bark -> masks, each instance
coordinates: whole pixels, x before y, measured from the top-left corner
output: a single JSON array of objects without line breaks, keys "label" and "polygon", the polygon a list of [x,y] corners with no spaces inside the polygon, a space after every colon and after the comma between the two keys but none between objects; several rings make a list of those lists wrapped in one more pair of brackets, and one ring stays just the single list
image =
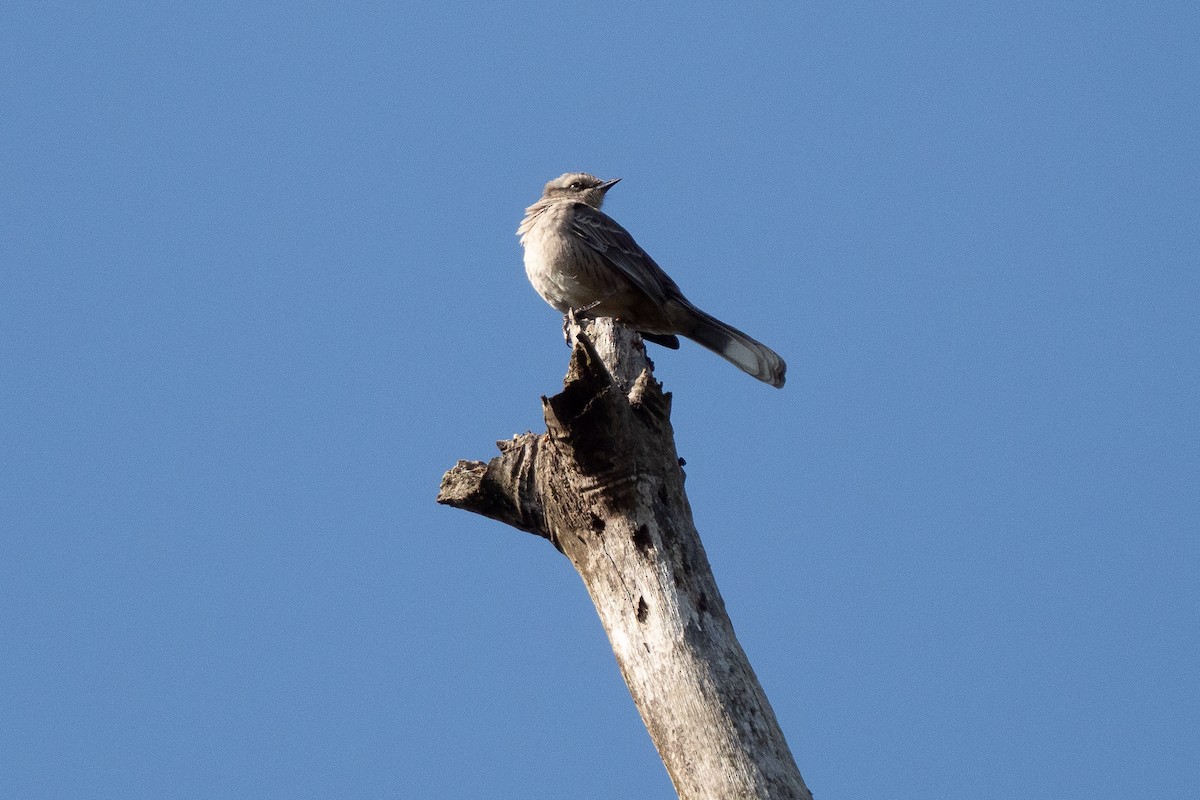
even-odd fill
[{"label": "bark", "polygon": [[693,521],[669,417],[670,397],[653,378],[639,338],[611,320],[601,319],[571,330],[575,343],[563,392],[543,401],[547,433],[522,435],[497,443],[502,454],[487,463],[462,460],[444,476],[437,501],[481,514],[548,539],[571,560],[591,596],[633,698],[681,798],[811,798],[766,697],[734,633]]}]

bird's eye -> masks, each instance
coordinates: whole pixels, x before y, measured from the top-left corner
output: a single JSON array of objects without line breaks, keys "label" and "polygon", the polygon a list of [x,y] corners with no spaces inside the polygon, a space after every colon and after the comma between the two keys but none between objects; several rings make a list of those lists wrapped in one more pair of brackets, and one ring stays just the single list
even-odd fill
[{"label": "bird's eye", "polygon": [[583,187],[582,182],[576,181],[570,184],[568,188],[573,191],[580,191]]}]

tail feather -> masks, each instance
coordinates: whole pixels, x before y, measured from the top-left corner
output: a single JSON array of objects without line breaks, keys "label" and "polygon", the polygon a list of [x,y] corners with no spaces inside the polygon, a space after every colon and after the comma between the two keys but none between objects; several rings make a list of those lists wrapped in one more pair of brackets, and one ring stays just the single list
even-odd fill
[{"label": "tail feather", "polygon": [[667,334],[658,334],[643,332],[639,332],[643,340],[652,342],[669,349],[676,350],[680,348],[680,343],[678,339],[675,335]]},{"label": "tail feather", "polygon": [[689,304],[690,324],[680,333],[722,357],[752,376],[777,388],[781,388],[785,384],[786,362],[770,348],[751,337]]}]

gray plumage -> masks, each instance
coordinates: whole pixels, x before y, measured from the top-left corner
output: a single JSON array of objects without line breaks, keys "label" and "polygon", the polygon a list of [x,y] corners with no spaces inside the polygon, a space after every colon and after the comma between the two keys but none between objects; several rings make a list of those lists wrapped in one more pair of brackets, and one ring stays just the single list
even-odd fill
[{"label": "gray plumage", "polygon": [[786,363],[772,349],[700,310],[685,298],[677,285],[616,221],[599,210],[607,192],[619,179],[602,181],[587,173],[567,173],[547,183],[541,199],[526,209],[526,215],[517,232],[524,250],[525,273],[538,293],[553,307],[565,314],[571,311],[587,317],[613,317],[657,343],[677,349],[678,336],[684,336],[713,351],[756,378],[779,388],[785,384]]}]

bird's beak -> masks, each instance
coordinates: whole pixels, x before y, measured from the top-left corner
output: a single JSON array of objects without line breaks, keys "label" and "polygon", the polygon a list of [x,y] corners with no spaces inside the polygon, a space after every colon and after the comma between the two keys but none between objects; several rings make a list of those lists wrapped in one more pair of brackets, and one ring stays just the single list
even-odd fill
[{"label": "bird's beak", "polygon": [[605,193],[613,186],[621,180],[621,178],[617,178],[602,182],[596,187],[600,190]]}]

